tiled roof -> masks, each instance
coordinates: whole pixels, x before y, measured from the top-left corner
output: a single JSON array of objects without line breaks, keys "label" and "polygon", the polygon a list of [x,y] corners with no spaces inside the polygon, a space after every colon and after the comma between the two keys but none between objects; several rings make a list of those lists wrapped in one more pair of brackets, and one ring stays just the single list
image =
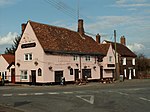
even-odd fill
[{"label": "tiled roof", "polygon": [[[122,44],[118,43],[116,43],[116,48],[118,53],[123,57],[136,57],[136,54],[135,54],[126,46]],[[105,40],[106,43],[108,43],[112,44],[113,49],[115,49],[115,43],[110,41],[107,41]]]},{"label": "tiled roof", "polygon": [[4,58],[8,63],[9,64],[13,63],[14,61],[15,63],[15,56],[11,54],[2,54],[2,55]]},{"label": "tiled roof", "polygon": [[101,50],[104,55],[107,55],[108,49],[109,51],[110,43],[105,43],[107,44],[99,44]]},{"label": "tiled roof", "polygon": [[99,47],[99,46],[93,38],[86,35],[81,36],[79,33],[65,28],[58,27],[45,24],[37,23],[38,22],[29,21],[34,31],[36,36],[39,41],[45,52],[49,52],[68,53],[73,53],[82,54],[80,53],[87,54],[101,54]]}]

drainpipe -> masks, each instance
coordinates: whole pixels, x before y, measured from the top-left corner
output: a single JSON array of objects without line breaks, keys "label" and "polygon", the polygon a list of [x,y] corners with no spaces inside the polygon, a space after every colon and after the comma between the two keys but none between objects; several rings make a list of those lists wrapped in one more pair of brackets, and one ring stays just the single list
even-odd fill
[{"label": "drainpipe", "polygon": [[80,61],[79,69],[80,73],[79,71],[80,75],[80,78],[82,78],[82,66],[81,62],[82,64],[81,60],[81,56],[78,57],[80,57],[79,61]]}]

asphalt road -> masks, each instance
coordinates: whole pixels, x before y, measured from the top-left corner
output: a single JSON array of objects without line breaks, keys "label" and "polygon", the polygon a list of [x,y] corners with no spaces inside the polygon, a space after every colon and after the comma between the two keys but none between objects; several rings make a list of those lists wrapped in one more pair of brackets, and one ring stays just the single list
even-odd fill
[{"label": "asphalt road", "polygon": [[120,82],[111,84],[89,83],[90,84],[80,86],[76,85],[68,85],[63,87],[61,86],[6,86],[0,87],[0,112],[149,112],[150,110],[150,79],[148,80],[129,80],[124,82]]}]

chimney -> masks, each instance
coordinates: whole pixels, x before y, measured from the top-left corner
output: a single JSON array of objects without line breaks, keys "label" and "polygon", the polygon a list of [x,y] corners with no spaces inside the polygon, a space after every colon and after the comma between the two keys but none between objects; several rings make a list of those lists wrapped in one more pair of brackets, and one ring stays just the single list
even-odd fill
[{"label": "chimney", "polygon": [[96,36],[96,41],[97,43],[101,43],[101,37],[98,33]]},{"label": "chimney", "polygon": [[24,22],[22,25],[21,23],[22,31],[22,35],[26,27],[26,24]]},{"label": "chimney", "polygon": [[84,32],[83,21],[84,20],[80,19],[78,21],[78,32],[82,35],[84,35]]},{"label": "chimney", "polygon": [[120,41],[120,43],[126,46],[126,40],[124,36],[121,36]]}]

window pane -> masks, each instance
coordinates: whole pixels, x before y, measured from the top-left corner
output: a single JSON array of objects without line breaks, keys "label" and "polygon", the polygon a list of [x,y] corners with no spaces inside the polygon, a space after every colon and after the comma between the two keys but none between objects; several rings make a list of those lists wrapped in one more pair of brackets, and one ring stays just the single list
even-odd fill
[{"label": "window pane", "polygon": [[29,60],[32,60],[32,54],[29,54]]}]

